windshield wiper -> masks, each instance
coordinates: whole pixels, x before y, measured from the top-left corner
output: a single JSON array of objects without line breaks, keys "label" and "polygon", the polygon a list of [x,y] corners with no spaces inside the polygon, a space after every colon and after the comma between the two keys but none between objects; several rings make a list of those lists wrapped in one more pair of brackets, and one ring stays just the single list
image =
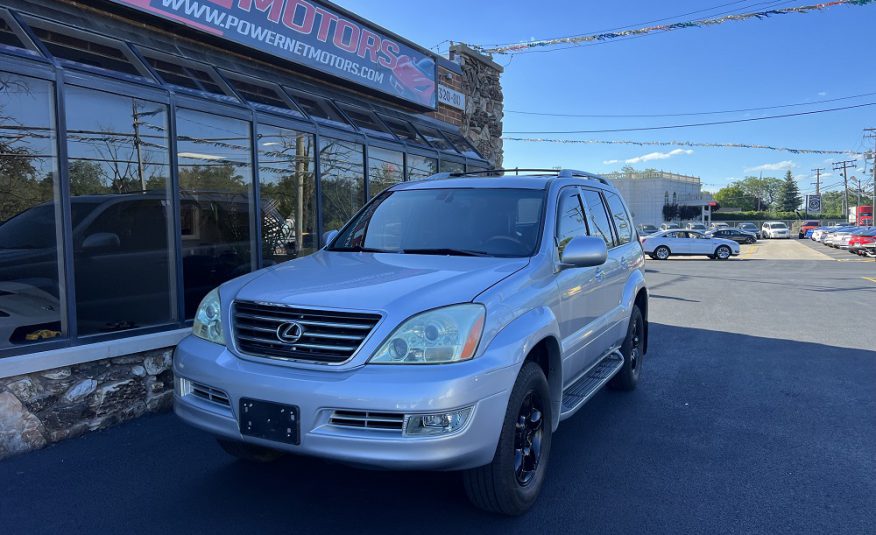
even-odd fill
[{"label": "windshield wiper", "polygon": [[387,250],[375,248],[371,248],[359,246],[355,246],[353,247],[336,247],[327,250],[337,252],[357,252],[380,253],[401,253],[401,250]]},{"label": "windshield wiper", "polygon": [[402,252],[406,254],[442,255],[466,256],[487,257],[492,256],[491,254],[481,251],[468,250],[449,248],[424,248],[420,249],[404,249]]}]

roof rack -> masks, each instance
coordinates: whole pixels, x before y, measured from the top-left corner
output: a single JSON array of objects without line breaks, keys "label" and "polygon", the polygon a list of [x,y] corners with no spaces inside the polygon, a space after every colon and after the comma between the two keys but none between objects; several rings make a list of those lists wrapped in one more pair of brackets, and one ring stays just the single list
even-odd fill
[{"label": "roof rack", "polygon": [[511,168],[507,169],[494,169],[478,171],[464,172],[445,172],[432,175],[427,179],[437,179],[454,178],[470,176],[495,175],[501,175],[513,173],[518,176],[521,173],[537,173],[555,175],[559,178],[580,178],[596,180],[606,185],[611,185],[605,178],[587,172],[569,169],[562,169]]}]

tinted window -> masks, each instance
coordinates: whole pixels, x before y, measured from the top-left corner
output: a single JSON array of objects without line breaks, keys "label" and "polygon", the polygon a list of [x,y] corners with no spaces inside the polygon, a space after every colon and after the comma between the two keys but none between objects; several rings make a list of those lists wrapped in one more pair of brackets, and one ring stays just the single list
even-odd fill
[{"label": "tinted window", "polygon": [[606,192],[605,196],[617,231],[619,244],[622,245],[628,243],[632,240],[633,233],[632,226],[629,216],[619,196],[610,192]]},{"label": "tinted window", "polygon": [[223,84],[216,79],[208,66],[194,63],[178,57],[163,54],[148,50],[140,50],[146,61],[166,83],[188,89],[227,97],[226,92],[223,88]]},{"label": "tinted window", "polygon": [[365,174],[363,145],[323,137],[320,141],[320,159],[323,230],[339,229],[364,205],[364,190]]},{"label": "tinted window", "polygon": [[338,106],[356,126],[368,134],[391,139],[396,139],[387,129],[377,118],[375,114],[365,109],[347,105],[339,104]]},{"label": "tinted window", "polygon": [[346,128],[351,128],[349,124],[334,107],[330,102],[320,97],[306,93],[286,88],[287,93],[292,96],[296,103],[312,118],[316,121]]},{"label": "tinted window", "polygon": [[170,289],[176,274],[170,263],[169,158],[167,127],[167,109],[165,105],[112,94],[69,86],[66,90],[67,131],[69,164],[68,171],[73,205],[92,205],[91,213],[73,229],[74,267],[76,286],[76,310],[80,334],[90,334],[117,331],[170,322],[175,318],[175,303]]},{"label": "tinted window", "polygon": [[211,290],[227,280],[249,272],[252,266],[250,232],[250,208],[252,185],[252,150],[250,122],[184,109],[177,109],[178,160],[181,203],[181,225],[186,319],[192,317],[201,299]]},{"label": "tinted window", "polygon": [[440,150],[447,151],[451,151],[455,152],[455,147],[447,141],[447,139],[437,129],[423,125],[417,125],[416,127],[432,146]]},{"label": "tinted window", "polygon": [[369,195],[373,197],[390,187],[404,180],[403,167],[404,169],[404,156],[401,152],[375,147],[368,147],[368,165]]},{"label": "tinted window", "polygon": [[60,313],[63,306],[59,299],[59,268],[57,260],[56,224],[59,207],[55,197],[56,185],[55,120],[53,113],[53,85],[49,82],[0,72],[0,157],[0,351],[16,345],[31,344],[47,339],[59,337],[63,335]]},{"label": "tinted window", "polygon": [[590,236],[599,236],[605,241],[608,247],[614,246],[611,230],[611,225],[604,204],[600,195],[597,191],[584,189],[581,194],[585,207]]},{"label": "tinted window", "polygon": [[124,49],[125,45],[119,42],[78,31],[37,19],[27,17],[27,23],[53,56],[65,60],[113,71],[139,76],[144,76]]},{"label": "tinted window", "polygon": [[246,100],[257,107],[268,107],[270,111],[279,111],[300,118],[304,118],[304,114],[301,112],[279,92],[279,87],[264,83],[251,79],[226,73],[226,77],[235,90]]},{"label": "tinted window", "polygon": [[2,44],[18,48],[26,48],[18,36],[14,31],[6,19],[6,14],[0,11],[0,44]]},{"label": "tinted window", "polygon": [[556,237],[557,246],[560,254],[562,254],[565,247],[573,238],[587,235],[587,229],[582,208],[576,188],[568,188],[562,191],[558,204],[558,219]]},{"label": "tinted window", "polygon": [[445,160],[442,159],[439,166],[439,172],[461,173],[465,173],[465,165],[462,163]]},{"label": "tinted window", "polygon": [[395,119],[380,115],[381,119],[396,136],[405,141],[422,146],[428,147],[428,143],[414,130],[411,124],[405,121]]},{"label": "tinted window", "polygon": [[265,265],[270,265],[312,253],[317,245],[316,234],[316,224],[314,166],[314,135],[265,125],[258,125],[259,172],[262,218],[262,256]]},{"label": "tinted window", "polygon": [[437,159],[412,154],[408,154],[407,159],[407,180],[416,180],[428,177],[437,173],[438,165]]},{"label": "tinted window", "polygon": [[383,251],[395,253],[476,256],[529,256],[534,253],[538,240],[544,192],[537,190],[507,189],[428,189],[385,192],[380,196],[348,226],[333,244],[334,250],[356,250]]}]

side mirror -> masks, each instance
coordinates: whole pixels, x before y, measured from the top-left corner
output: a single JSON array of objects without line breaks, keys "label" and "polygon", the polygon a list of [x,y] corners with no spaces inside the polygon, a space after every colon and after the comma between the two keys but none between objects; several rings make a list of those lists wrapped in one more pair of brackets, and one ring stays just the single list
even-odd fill
[{"label": "side mirror", "polygon": [[329,230],[323,234],[323,242],[326,246],[339,234],[338,230]]},{"label": "side mirror", "polygon": [[592,267],[602,265],[606,262],[608,254],[606,245],[604,240],[599,237],[581,236],[572,239],[564,248],[561,258],[562,263],[570,267]]},{"label": "side mirror", "polygon": [[117,249],[120,247],[120,240],[118,235],[114,233],[103,232],[99,232],[90,235],[85,238],[82,243],[82,248],[84,251],[93,252]]}]

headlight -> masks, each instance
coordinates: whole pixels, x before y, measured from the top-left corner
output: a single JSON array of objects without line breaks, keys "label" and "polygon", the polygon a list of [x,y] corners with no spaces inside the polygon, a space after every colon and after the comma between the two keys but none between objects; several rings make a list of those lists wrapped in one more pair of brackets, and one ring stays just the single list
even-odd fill
[{"label": "headlight", "polygon": [[218,288],[209,292],[201,302],[194,317],[193,330],[194,335],[214,343],[225,345],[225,342],[222,330],[220,297]]},{"label": "headlight", "polygon": [[436,364],[463,361],[470,359],[474,356],[482,334],[485,318],[485,308],[478,304],[462,304],[437,309],[417,315],[407,320],[392,333],[371,359],[370,363],[387,364]]}]

